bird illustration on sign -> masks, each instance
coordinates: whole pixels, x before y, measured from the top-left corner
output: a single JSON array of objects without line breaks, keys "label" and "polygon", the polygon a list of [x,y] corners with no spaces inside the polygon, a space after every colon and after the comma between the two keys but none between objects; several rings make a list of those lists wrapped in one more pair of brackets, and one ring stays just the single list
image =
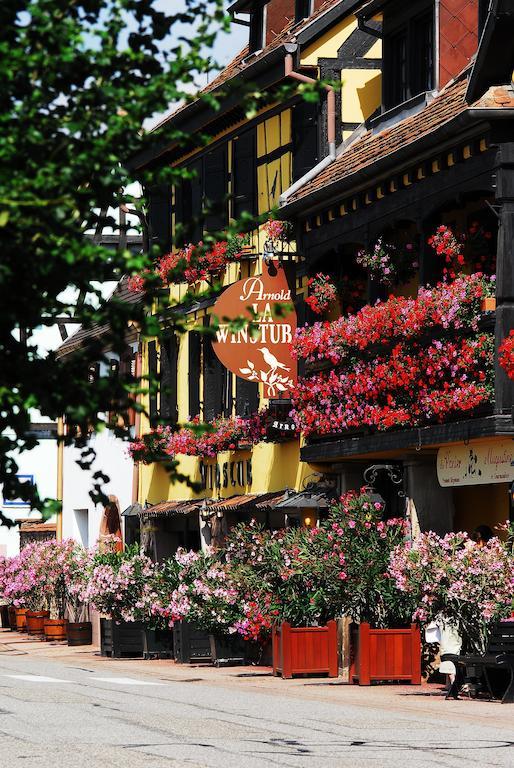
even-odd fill
[{"label": "bird illustration on sign", "polygon": [[282,393],[291,389],[294,385],[294,381],[291,376],[278,374],[278,370],[282,370],[289,373],[291,369],[277,359],[277,358],[267,347],[262,347],[258,349],[262,354],[265,364],[269,367],[267,370],[257,370],[254,363],[250,360],[247,360],[247,366],[238,370],[247,380],[261,382],[266,384],[270,397],[274,397],[278,393]]}]

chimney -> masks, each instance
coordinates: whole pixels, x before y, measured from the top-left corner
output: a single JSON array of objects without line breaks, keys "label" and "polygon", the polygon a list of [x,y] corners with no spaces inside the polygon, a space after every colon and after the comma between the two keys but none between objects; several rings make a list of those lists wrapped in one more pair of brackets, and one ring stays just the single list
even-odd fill
[{"label": "chimney", "polygon": [[436,0],[436,9],[438,5],[439,61],[438,84],[440,89],[461,72],[470,61],[477,50],[479,38],[478,30],[479,24],[479,0]]}]

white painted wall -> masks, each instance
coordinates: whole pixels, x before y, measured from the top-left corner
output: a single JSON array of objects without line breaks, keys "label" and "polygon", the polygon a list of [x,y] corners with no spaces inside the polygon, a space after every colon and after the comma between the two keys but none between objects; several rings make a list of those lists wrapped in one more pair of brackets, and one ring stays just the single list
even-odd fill
[{"label": "white painted wall", "polygon": [[132,502],[133,463],[128,454],[127,444],[114,436],[112,432],[106,430],[91,437],[90,444],[97,454],[94,462],[90,470],[84,470],[77,465],[76,461],[80,456],[80,450],[67,446],[64,451],[63,525],[63,538],[72,537],[85,546],[94,546],[98,538],[104,510],[103,505],[93,503],[89,493],[94,484],[93,475],[98,470],[109,476],[110,480],[103,489],[106,494],[115,496],[119,503],[120,513],[129,506]]},{"label": "white painted wall", "polygon": [[[19,466],[18,475],[32,475],[42,498],[49,497],[54,499],[56,494],[57,452],[56,441],[52,439],[44,439],[33,450],[20,453],[14,453],[13,457]],[[19,552],[19,530],[18,526],[11,528],[0,525],[0,553],[11,557]],[[40,519],[40,513],[31,512],[28,505],[20,501],[13,506],[6,503],[0,490],[0,503],[3,514],[10,519],[15,520],[31,518],[35,520]]]}]

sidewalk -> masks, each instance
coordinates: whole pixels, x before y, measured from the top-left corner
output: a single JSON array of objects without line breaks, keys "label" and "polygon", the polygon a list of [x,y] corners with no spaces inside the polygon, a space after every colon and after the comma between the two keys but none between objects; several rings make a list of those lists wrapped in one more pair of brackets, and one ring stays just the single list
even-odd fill
[{"label": "sidewalk", "polygon": [[236,691],[246,690],[272,696],[278,695],[298,699],[356,706],[363,709],[382,710],[399,714],[425,714],[429,717],[442,717],[455,723],[513,727],[514,706],[502,705],[497,701],[463,699],[456,701],[445,701],[441,684],[425,684],[421,686],[399,685],[376,685],[365,687],[344,684],[336,679],[320,678],[297,678],[289,680],[273,677],[271,667],[241,666],[217,668],[209,664],[178,664],[171,660],[113,659],[101,656],[97,646],[70,647],[61,643],[48,643],[8,629],[0,629],[0,655],[27,655],[33,660],[54,661],[67,666],[116,675],[143,676],[169,682],[186,683],[232,689]]}]

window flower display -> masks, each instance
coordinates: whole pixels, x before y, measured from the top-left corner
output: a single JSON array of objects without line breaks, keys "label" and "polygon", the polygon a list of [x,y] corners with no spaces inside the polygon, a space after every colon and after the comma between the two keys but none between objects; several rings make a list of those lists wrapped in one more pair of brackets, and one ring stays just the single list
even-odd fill
[{"label": "window flower display", "polygon": [[351,359],[343,370],[317,374],[299,381],[294,394],[292,415],[298,428],[304,435],[337,433],[348,429],[368,427],[383,430],[398,426],[414,426],[434,420],[439,422],[455,413],[471,411],[492,399],[492,375],[494,352],[494,340],[491,335],[482,334],[476,338],[457,341],[434,341],[426,347],[397,343],[388,356],[378,356],[371,360]]},{"label": "window flower display", "polygon": [[468,276],[461,276],[451,283],[440,283],[433,289],[421,288],[416,298],[411,298],[391,296],[387,301],[365,306],[356,314],[338,318],[335,322],[316,323],[312,326],[297,329],[292,348],[294,355],[312,362],[325,359],[336,365],[353,353],[360,353],[374,345],[381,345],[414,338],[432,330],[436,331],[477,330],[481,314],[481,299],[495,295],[495,281],[480,274]]},{"label": "window flower display", "polygon": [[192,419],[190,423],[175,431],[168,427],[160,426],[155,430],[132,442],[129,449],[133,460],[147,463],[168,457],[172,459],[178,454],[191,456],[214,457],[220,452],[226,450],[236,450],[240,441],[251,444],[263,440],[266,434],[267,411],[261,411],[248,419],[240,417],[221,417],[214,420],[209,424],[202,424],[198,416]]}]

